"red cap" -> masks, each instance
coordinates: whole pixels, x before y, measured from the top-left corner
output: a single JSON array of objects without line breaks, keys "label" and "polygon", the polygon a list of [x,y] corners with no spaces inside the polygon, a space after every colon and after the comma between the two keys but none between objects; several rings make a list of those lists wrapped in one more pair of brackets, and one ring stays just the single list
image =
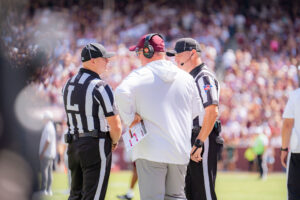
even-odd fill
[{"label": "red cap", "polygon": [[[164,40],[158,35],[154,35],[150,40],[149,42],[152,47],[153,47],[155,52],[163,52],[165,51],[165,47]],[[137,48],[140,49],[144,48],[144,45],[145,39],[148,34],[144,35],[143,35],[140,39],[137,45],[132,46],[128,49],[131,51],[135,51]]]}]

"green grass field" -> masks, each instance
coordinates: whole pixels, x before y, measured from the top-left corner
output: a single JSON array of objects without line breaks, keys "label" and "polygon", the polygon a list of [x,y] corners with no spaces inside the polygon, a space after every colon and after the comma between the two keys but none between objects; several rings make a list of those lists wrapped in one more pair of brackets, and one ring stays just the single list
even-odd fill
[{"label": "green grass field", "polygon": [[[217,194],[219,200],[281,200],[286,199],[287,192],[286,189],[286,181],[284,173],[276,173],[270,174],[266,180],[258,180],[258,174],[242,173],[237,172],[235,173],[229,173],[219,172],[216,185]],[[117,200],[116,195],[125,193],[127,191],[131,175],[129,171],[122,171],[120,172],[111,173],[108,189],[106,197],[106,200]],[[66,200],[68,196],[67,195],[67,178],[65,174],[61,173],[54,173],[53,192],[53,197],[47,197],[46,200]],[[139,200],[138,186],[136,184],[135,191],[136,196],[135,196],[134,200]]]}]

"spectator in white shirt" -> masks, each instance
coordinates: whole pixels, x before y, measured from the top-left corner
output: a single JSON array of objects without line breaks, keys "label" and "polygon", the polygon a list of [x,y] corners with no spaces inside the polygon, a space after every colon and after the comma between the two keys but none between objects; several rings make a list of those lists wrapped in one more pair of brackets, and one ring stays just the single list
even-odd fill
[{"label": "spectator in white shirt", "polygon": [[43,130],[40,142],[39,150],[39,154],[41,171],[42,179],[41,186],[41,190],[42,194],[51,196],[52,194],[51,186],[52,182],[52,174],[53,162],[56,156],[56,133],[54,123],[52,122],[53,118],[52,114],[48,111],[47,111],[44,116],[44,120],[45,126]]}]

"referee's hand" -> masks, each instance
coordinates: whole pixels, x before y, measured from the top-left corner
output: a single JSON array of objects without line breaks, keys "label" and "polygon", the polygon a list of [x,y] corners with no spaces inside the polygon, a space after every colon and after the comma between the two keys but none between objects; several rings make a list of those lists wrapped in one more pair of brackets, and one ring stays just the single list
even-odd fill
[{"label": "referee's hand", "polygon": [[112,152],[116,150],[118,146],[118,142],[114,143],[112,143]]},{"label": "referee's hand", "polygon": [[191,155],[191,159],[195,162],[200,162],[202,159],[201,155],[202,151],[202,148],[198,148],[196,151],[196,148],[198,147],[194,146],[193,147],[190,154]]},{"label": "referee's hand", "polygon": [[286,151],[281,151],[281,163],[283,167],[287,168],[287,160],[288,152]]}]

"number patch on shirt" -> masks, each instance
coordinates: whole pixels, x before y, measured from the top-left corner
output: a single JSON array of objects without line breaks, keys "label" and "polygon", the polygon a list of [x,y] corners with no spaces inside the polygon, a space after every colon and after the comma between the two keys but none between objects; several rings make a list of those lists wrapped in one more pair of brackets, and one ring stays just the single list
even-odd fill
[{"label": "number patch on shirt", "polygon": [[74,86],[73,85],[69,85],[69,87],[67,89],[68,93],[67,94],[67,110],[72,111],[79,111],[78,104],[71,105],[71,96],[74,89]]}]

